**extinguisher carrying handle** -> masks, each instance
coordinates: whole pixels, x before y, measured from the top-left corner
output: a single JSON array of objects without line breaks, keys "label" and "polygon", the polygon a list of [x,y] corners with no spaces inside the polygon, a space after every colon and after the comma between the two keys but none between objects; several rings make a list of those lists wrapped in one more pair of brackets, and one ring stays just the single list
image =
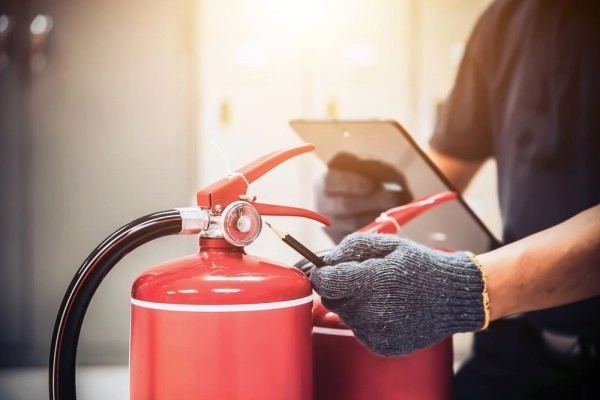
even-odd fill
[{"label": "extinguisher carrying handle", "polygon": [[[309,143],[295,147],[272,152],[261,157],[201,190],[197,192],[197,205],[204,209],[207,209],[216,214],[220,213],[228,205],[245,197],[248,186],[260,177],[285,161],[297,155],[309,152],[315,149],[315,145]],[[327,225],[329,224],[328,218],[321,214],[308,210],[291,207],[267,205],[263,205],[254,203],[260,213],[266,215],[278,215],[301,216],[314,219]],[[259,208],[265,211],[264,214]]]},{"label": "extinguisher carrying handle", "polygon": [[396,234],[400,231],[401,227],[419,215],[441,203],[456,199],[458,196],[456,192],[450,191],[445,191],[439,193],[421,198],[408,204],[392,208],[384,212],[373,222],[357,230],[357,232],[370,233],[383,233]]},{"label": "extinguisher carrying handle", "polygon": [[80,267],[71,282],[63,298],[55,324],[51,344],[49,367],[49,400],[76,400],[76,359],[79,336],[86,311],[91,300],[101,282],[114,266],[126,255],[135,249],[146,243],[164,236],[192,233],[190,229],[186,228],[184,221],[187,217],[184,209],[174,209],[147,215],[124,226],[105,239],[87,258]]}]

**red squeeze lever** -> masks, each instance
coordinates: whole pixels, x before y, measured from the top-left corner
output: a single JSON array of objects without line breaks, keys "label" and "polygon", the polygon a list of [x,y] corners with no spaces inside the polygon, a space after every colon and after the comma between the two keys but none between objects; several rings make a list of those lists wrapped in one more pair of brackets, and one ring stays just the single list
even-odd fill
[{"label": "red squeeze lever", "polygon": [[329,218],[322,214],[309,210],[300,208],[276,205],[256,203],[245,198],[246,192],[249,185],[267,172],[294,156],[309,152],[315,149],[314,144],[306,144],[292,148],[273,152],[261,157],[203,189],[197,192],[197,202],[200,207],[208,209],[215,214],[220,214],[226,206],[233,202],[243,199],[251,202],[258,212],[262,215],[297,216],[313,219],[326,225],[330,224]]},{"label": "red squeeze lever", "polygon": [[445,191],[437,194],[431,195],[401,206],[390,209],[383,213],[373,222],[358,230],[358,232],[371,233],[382,233],[397,234],[403,225],[422,213],[437,205],[457,198],[457,194],[452,191]]}]

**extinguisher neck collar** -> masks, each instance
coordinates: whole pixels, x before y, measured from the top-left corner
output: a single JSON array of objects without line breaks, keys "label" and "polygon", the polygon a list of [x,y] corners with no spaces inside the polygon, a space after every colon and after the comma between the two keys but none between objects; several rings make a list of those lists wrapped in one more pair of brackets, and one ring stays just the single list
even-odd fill
[{"label": "extinguisher neck collar", "polygon": [[212,238],[200,237],[199,242],[200,250],[215,249],[227,250],[227,251],[231,252],[244,253],[244,247],[236,246],[230,243],[223,238]]}]

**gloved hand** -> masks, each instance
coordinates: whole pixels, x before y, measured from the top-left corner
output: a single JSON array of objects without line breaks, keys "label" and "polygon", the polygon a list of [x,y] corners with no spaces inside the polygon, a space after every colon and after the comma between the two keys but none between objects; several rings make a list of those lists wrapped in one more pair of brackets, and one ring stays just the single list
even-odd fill
[{"label": "gloved hand", "polygon": [[328,164],[328,169],[325,174],[317,179],[314,186],[315,196],[315,207],[317,211],[329,217],[332,224],[324,229],[326,233],[337,244],[348,234],[372,222],[385,210],[411,202],[413,198],[405,178],[394,166],[378,160],[360,158],[350,153],[342,152],[334,156]]},{"label": "gloved hand", "polygon": [[322,304],[331,311],[337,313],[343,323],[353,331],[356,338],[374,352],[385,356],[402,355],[427,347],[455,333],[481,330],[487,323],[486,313],[487,297],[483,274],[468,253],[448,253],[432,249],[395,235],[366,233],[355,233],[348,236],[324,257],[327,266],[312,269],[310,279],[316,292],[321,296]]}]

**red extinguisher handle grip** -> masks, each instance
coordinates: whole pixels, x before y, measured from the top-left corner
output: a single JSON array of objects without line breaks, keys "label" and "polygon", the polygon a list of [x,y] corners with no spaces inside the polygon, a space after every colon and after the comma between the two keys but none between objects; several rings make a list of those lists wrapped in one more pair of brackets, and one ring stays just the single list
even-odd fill
[{"label": "red extinguisher handle grip", "polygon": [[314,220],[320,222],[325,225],[329,226],[331,222],[328,217],[320,213],[307,209],[288,206],[275,205],[259,203],[253,203],[253,205],[256,209],[261,215],[280,216],[297,216],[306,218]]},{"label": "red extinguisher handle grip", "polygon": [[251,183],[269,171],[291,158],[304,153],[309,152],[315,149],[315,144],[305,144],[291,148],[272,152],[261,157],[241,168],[237,171],[245,176],[248,182]]},{"label": "red extinguisher handle grip", "polygon": [[358,232],[373,233],[387,233],[394,234],[398,233],[402,226],[417,216],[437,205],[457,198],[457,193],[450,191],[446,191],[422,198],[401,206],[390,209],[383,213],[373,222],[358,230]]},{"label": "red extinguisher handle grip", "polygon": [[314,150],[314,144],[305,144],[300,146],[272,152],[261,157],[203,189],[197,192],[197,202],[199,207],[211,209],[214,212],[219,212],[229,204],[235,201],[239,200],[240,196],[245,195],[249,185],[267,172],[294,156]]}]

